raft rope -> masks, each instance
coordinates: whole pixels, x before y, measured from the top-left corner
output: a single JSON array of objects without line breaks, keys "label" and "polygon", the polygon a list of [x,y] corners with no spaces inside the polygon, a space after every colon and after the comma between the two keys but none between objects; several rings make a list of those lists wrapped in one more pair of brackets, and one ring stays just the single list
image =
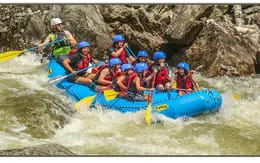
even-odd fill
[{"label": "raft rope", "polygon": [[[154,105],[165,102],[166,101],[173,100],[184,96],[188,96],[198,92],[200,92],[208,94],[210,98],[214,100],[215,106],[217,105],[217,101],[221,100],[215,96],[212,90],[208,90],[204,89],[206,90],[202,90],[194,92],[189,93],[182,96],[177,96],[170,98],[165,99],[158,101],[155,102],[151,105]],[[116,106],[114,107],[118,109],[125,108],[140,109],[144,109],[148,106],[146,105],[142,105],[144,106]],[[69,90],[70,94],[77,98],[79,100],[81,99],[79,95],[73,90]],[[113,105],[109,104],[103,104],[99,103],[98,105],[102,106],[103,107],[107,107],[107,108]],[[68,87],[62,86],[61,87],[66,90],[67,93],[70,87],[71,88],[72,85]],[[116,100],[117,101],[120,99]],[[114,104],[116,103],[115,101]]]},{"label": "raft rope", "polygon": [[[188,96],[195,93],[200,92],[208,94],[211,97],[209,98],[213,98],[216,106],[217,102],[217,100],[218,100],[220,99],[216,98],[212,91],[213,90],[201,90],[199,91],[194,92],[187,94],[186,94],[182,96],[178,96],[166,99],[165,99],[158,101],[154,102],[153,105],[154,105],[167,101],[176,99],[184,96]],[[144,108],[144,110],[147,106],[148,105],[145,105],[141,106],[113,106],[118,109],[123,108],[127,108],[138,109],[142,108],[140,109]],[[114,104],[110,105],[112,104],[100,104],[101,106],[106,107],[110,107]]]}]

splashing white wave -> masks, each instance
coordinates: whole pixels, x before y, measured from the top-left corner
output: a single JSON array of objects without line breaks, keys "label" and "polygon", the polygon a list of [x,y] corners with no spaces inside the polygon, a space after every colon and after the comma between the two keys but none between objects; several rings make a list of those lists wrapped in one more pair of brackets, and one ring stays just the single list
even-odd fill
[{"label": "splashing white wave", "polygon": [[[180,118],[175,120],[159,115],[155,116],[163,122],[156,124],[149,127],[144,124],[144,112],[140,111],[136,113],[128,113],[124,114],[114,110],[104,111],[100,108],[96,110],[86,110],[82,112],[74,114],[70,121],[64,128],[57,130],[55,135],[51,140],[32,139],[29,135],[14,136],[0,131],[0,139],[3,145],[2,149],[30,146],[45,142],[54,142],[65,146],[77,154],[113,154],[128,155],[161,154],[165,155],[170,154],[227,154],[254,153],[254,148],[250,141],[260,136],[259,130],[260,128],[260,92],[260,77],[246,77],[232,78],[228,77],[208,78],[204,77],[199,74],[194,74],[198,81],[204,82],[207,86],[212,87],[220,91],[223,97],[223,105],[219,112],[209,115],[188,118],[185,122]],[[73,103],[72,99],[67,97],[63,92],[47,84],[48,78],[45,69],[46,65],[42,65],[37,54],[30,53],[0,64],[0,78],[5,79],[16,80],[29,90],[42,90],[58,97],[63,101],[67,103],[69,99]],[[246,146],[244,150],[236,147],[236,135],[238,140],[245,139]],[[25,129],[19,125],[12,131],[19,135],[19,131]],[[239,98],[234,98],[234,95],[239,95]],[[72,104],[68,109],[74,109]],[[230,147],[225,145],[231,143]]]}]

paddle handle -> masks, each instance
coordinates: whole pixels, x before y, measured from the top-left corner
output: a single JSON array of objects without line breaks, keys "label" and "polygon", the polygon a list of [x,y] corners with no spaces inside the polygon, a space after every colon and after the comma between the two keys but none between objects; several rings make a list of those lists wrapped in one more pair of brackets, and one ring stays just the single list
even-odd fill
[{"label": "paddle handle", "polygon": [[[61,39],[63,40],[58,40],[48,43],[41,45],[44,46],[48,46],[65,40],[67,39]],[[29,51],[32,51],[40,47],[38,46],[40,45],[30,48],[26,49]]]}]

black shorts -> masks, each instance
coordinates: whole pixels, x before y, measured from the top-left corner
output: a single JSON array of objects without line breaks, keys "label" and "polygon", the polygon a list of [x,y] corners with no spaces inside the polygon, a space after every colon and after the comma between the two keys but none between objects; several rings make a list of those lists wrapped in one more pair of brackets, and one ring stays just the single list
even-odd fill
[{"label": "black shorts", "polygon": [[61,64],[62,64],[63,61],[68,58],[68,55],[66,54],[62,55],[57,56],[56,61]]}]

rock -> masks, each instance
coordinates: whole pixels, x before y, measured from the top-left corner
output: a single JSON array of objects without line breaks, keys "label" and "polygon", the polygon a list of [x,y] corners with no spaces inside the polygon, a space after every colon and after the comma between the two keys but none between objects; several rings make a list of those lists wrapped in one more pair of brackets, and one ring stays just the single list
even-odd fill
[{"label": "rock", "polygon": [[238,33],[234,27],[225,27],[220,25],[211,19],[206,21],[204,26],[197,38],[183,56],[180,57],[181,59],[189,62],[192,68],[205,74],[211,77],[216,76],[222,75],[237,76],[255,73],[254,63],[255,59],[256,51],[257,46],[249,39]]},{"label": "rock", "polygon": [[259,49],[256,55],[255,67],[257,75],[258,74],[260,74],[260,49]]},{"label": "rock", "polygon": [[58,144],[43,144],[45,145],[40,145],[33,147],[28,147],[20,149],[15,149],[1,150],[0,152],[0,156],[52,156],[73,155],[77,155],[75,154],[66,148]]},{"label": "rock", "polygon": [[[191,63],[192,68],[197,68],[202,70],[204,74],[209,76],[228,75],[246,75],[256,72],[251,68],[255,65],[252,61],[256,56],[257,48],[260,44],[259,34],[260,16],[259,5],[245,5],[239,6],[241,22],[236,25],[236,14],[234,5],[44,5],[33,5],[25,4],[23,5],[0,5],[0,11],[2,14],[0,21],[0,51],[6,51],[13,49],[22,49],[32,47],[43,41],[50,32],[49,25],[50,19],[54,17],[60,17],[63,21],[65,26],[65,30],[69,30],[78,41],[85,40],[90,41],[92,53],[97,59],[108,59],[106,48],[112,44],[112,38],[114,34],[124,34],[132,50],[136,53],[141,49],[146,49],[151,55],[157,50],[163,50],[167,53],[170,63],[175,65],[180,61],[184,59]],[[247,63],[241,67],[237,66],[237,62]],[[205,57],[206,51],[212,58]],[[244,54],[242,52],[250,54],[243,59]],[[241,52],[235,52],[235,49],[241,49]],[[222,48],[214,47],[214,43]],[[209,50],[207,46],[217,51]],[[226,40],[232,41],[231,45]],[[226,59],[220,59],[224,55]],[[223,37],[224,38],[220,38],[217,33]],[[231,58],[238,62],[231,61]],[[218,62],[213,63],[214,59]],[[47,48],[46,54],[49,52]]]},{"label": "rock", "polygon": [[260,12],[252,14],[248,15],[245,15],[244,17],[246,25],[247,24],[251,24],[251,25],[255,24],[256,25],[260,28]]},{"label": "rock", "polygon": [[248,15],[248,14],[257,13],[258,12],[259,14],[260,10],[260,5],[255,5],[257,6],[254,6],[244,9],[243,12],[244,13]]},{"label": "rock", "polygon": [[199,20],[204,18],[208,18],[211,14],[213,11],[214,6],[212,5],[178,5],[180,6],[176,6],[176,7],[173,14],[171,24],[169,24],[164,34],[165,38],[167,38],[168,42],[171,42],[175,44],[190,45],[192,42],[196,37],[200,31],[202,29],[203,25]]},{"label": "rock", "polygon": [[104,6],[102,14],[106,23],[113,29],[113,33],[119,34],[120,32],[126,36],[130,46],[136,51],[140,49],[145,49],[151,52],[155,50],[160,48],[165,41],[162,37],[164,30],[166,30],[167,24],[171,21],[170,16],[172,13],[172,6],[162,5],[158,5],[154,6],[148,5],[133,6],[125,5],[112,5],[108,6]]}]

